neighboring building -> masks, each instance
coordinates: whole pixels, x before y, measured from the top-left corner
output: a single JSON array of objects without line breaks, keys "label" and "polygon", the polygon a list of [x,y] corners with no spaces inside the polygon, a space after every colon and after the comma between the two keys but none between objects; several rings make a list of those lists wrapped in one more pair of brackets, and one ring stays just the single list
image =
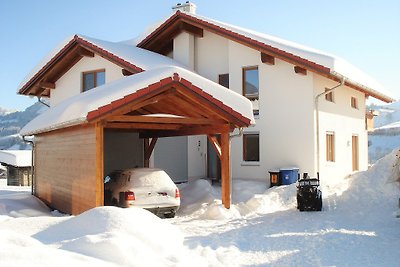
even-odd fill
[{"label": "neighboring building", "polygon": [[28,186],[32,185],[32,166],[31,168],[32,160],[32,151],[28,150],[0,150],[0,163],[7,168],[6,172],[7,184],[9,186]]},{"label": "neighboring building", "polygon": [[[177,181],[207,177],[218,179],[222,176],[223,200],[228,208],[230,191],[226,163],[221,158],[221,149],[226,143],[227,133],[231,133],[231,152],[227,160],[231,162],[233,178],[267,179],[268,170],[291,166],[314,175],[319,171],[323,180],[346,175],[353,171],[366,169],[368,162],[365,99],[370,96],[386,102],[393,100],[380,85],[345,61],[331,55],[277,38],[220,22],[194,14],[195,6],[190,2],[176,7],[177,11],[135,45],[126,42],[116,43],[76,35],[64,42],[20,84],[19,94],[50,97],[51,109],[32,121],[21,131],[22,135],[35,135],[36,195],[53,205],[62,206],[66,212],[77,213],[93,206],[102,205],[102,177],[113,169],[140,166],[153,166],[163,168]],[[58,204],[49,194],[56,181],[60,182],[60,192],[67,187],[75,193],[61,196]],[[164,82],[171,91],[167,98],[159,98],[155,92],[164,88]],[[63,166],[71,166],[63,175],[54,176]],[[77,209],[71,203],[73,198],[80,199]],[[61,183],[67,179],[75,180],[67,185]],[[80,176],[85,172],[92,173],[84,179]],[[82,197],[94,188],[95,194]],[[84,185],[78,182],[86,180],[91,181]],[[82,204],[86,199],[90,204]]]}]

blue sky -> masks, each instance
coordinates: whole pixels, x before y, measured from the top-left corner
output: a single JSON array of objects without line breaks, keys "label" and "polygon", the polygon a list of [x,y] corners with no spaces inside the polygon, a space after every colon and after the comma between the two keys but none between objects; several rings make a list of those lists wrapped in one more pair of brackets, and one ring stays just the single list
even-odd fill
[{"label": "blue sky", "polygon": [[[385,86],[396,98],[400,98],[400,1],[396,0],[365,1],[355,0],[316,1],[312,0],[295,1],[283,0],[230,1],[226,0],[198,0],[193,2],[197,5],[197,13],[204,16],[279,37],[315,48],[342,57],[373,77]],[[142,33],[148,26],[158,22],[171,14],[171,7],[180,1],[160,0],[135,1],[131,0],[62,0],[2,0],[0,4],[0,23],[1,27],[0,48],[0,108],[23,110],[37,100],[17,95],[16,91],[20,82],[40,60],[60,42],[70,35],[78,33],[97,38],[115,41],[130,39]]]}]

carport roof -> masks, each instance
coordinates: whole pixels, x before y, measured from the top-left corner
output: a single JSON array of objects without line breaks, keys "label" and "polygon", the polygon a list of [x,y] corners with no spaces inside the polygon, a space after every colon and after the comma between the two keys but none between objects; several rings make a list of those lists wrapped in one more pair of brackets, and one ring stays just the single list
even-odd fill
[{"label": "carport roof", "polygon": [[169,66],[138,73],[104,85],[72,97],[52,107],[46,112],[42,114],[27,124],[20,132],[21,135],[32,135],[90,122],[100,119],[108,114],[132,101],[137,101],[141,97],[163,86],[174,86],[179,85],[186,88],[201,98],[207,101],[229,116],[235,119],[234,127],[245,127],[255,123],[254,119],[252,105],[247,98],[201,76],[185,69],[175,66]]}]

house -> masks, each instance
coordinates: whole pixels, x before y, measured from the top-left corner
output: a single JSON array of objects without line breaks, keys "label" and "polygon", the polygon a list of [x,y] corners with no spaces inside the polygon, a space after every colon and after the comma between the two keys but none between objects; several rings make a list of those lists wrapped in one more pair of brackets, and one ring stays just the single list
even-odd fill
[{"label": "house", "polygon": [[6,171],[7,185],[10,186],[28,186],[32,185],[32,151],[28,150],[0,150],[0,163],[6,167]]},{"label": "house", "polygon": [[228,209],[230,202],[230,178],[265,179],[267,184],[268,170],[291,166],[312,174],[320,173],[322,179],[333,179],[368,167],[365,99],[371,97],[387,102],[393,101],[384,88],[349,63],[337,57],[281,39],[231,25],[195,14],[195,5],[189,2],[175,7],[175,12],[134,45],[130,42],[111,42],[78,35],[69,38],[47,56],[27,77],[19,87],[18,94],[48,98],[52,107],[21,130],[21,135],[35,135],[35,194],[50,205],[62,211],[75,214],[95,206],[103,205],[103,176],[114,169],[141,166],[153,166],[165,169],[176,181],[207,177],[222,181],[222,202]]}]

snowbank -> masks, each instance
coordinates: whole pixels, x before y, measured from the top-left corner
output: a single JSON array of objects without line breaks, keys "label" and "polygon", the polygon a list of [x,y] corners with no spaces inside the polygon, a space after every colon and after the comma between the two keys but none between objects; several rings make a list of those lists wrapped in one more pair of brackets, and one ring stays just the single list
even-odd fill
[{"label": "snowbank", "polygon": [[45,243],[61,249],[79,253],[88,256],[125,266],[129,266],[130,263],[134,263],[140,266],[150,265],[155,266],[173,265],[180,261],[180,255],[183,248],[183,236],[178,229],[166,221],[160,219],[148,211],[138,208],[123,209],[115,207],[98,207],[90,210],[82,214],[52,226],[36,234],[33,237]]},{"label": "snowbank", "polygon": [[398,201],[400,194],[399,180],[400,174],[400,151],[396,150],[379,161],[368,171],[360,172],[331,184],[323,185],[323,212],[299,212],[296,208],[296,185],[267,188],[265,182],[246,180],[233,180],[233,202],[230,210],[223,209],[220,198],[220,188],[205,180],[197,180],[180,186],[182,203],[176,218],[163,220],[144,210],[135,208],[123,209],[112,207],[95,208],[77,216],[61,216],[56,212],[52,212],[39,201],[30,195],[29,188],[0,186],[0,266],[132,266],[342,266],[397,266],[400,243],[399,212]]}]

